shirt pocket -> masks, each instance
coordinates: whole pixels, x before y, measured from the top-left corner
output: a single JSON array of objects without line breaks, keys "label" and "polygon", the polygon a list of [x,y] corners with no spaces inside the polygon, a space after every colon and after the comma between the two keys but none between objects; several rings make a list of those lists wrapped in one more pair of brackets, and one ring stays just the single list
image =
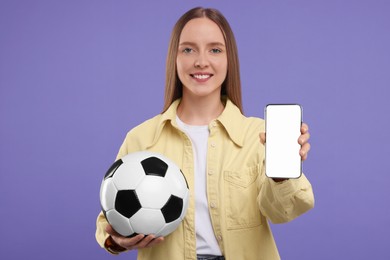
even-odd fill
[{"label": "shirt pocket", "polygon": [[256,181],[259,176],[259,165],[238,171],[232,171],[226,170],[224,171],[226,202],[226,213],[227,227],[229,230],[255,227],[262,224],[262,218],[257,201],[258,191]]}]

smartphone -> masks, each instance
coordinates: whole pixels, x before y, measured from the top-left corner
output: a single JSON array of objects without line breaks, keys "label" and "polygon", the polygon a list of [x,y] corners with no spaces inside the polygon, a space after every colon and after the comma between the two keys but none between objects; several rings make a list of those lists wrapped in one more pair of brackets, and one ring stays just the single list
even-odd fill
[{"label": "smartphone", "polygon": [[266,133],[265,154],[265,172],[267,177],[274,178],[300,178],[302,171],[302,161],[299,152],[301,147],[297,140],[301,134],[300,130],[302,122],[302,107],[298,104],[268,104],[265,109],[265,129]]}]

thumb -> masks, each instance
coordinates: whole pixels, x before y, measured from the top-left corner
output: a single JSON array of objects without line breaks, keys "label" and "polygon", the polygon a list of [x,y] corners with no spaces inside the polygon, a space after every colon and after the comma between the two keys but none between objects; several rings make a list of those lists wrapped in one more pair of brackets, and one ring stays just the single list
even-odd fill
[{"label": "thumb", "polygon": [[263,146],[266,142],[266,134],[267,133],[263,132],[259,134],[259,136],[261,144],[263,144]]},{"label": "thumb", "polygon": [[118,236],[119,236],[119,233],[116,232],[110,224],[108,224],[105,229],[106,232],[111,235]]}]

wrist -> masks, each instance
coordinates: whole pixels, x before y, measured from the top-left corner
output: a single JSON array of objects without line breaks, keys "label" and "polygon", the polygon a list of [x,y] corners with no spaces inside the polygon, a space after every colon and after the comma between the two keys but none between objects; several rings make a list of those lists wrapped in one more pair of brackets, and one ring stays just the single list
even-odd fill
[{"label": "wrist", "polygon": [[279,183],[279,182],[283,182],[289,179],[283,178],[272,178],[273,181]]},{"label": "wrist", "polygon": [[115,242],[111,236],[109,236],[106,240],[104,245],[107,250],[108,251],[113,254],[118,254],[122,252],[126,251],[126,248],[124,248],[119,245]]}]

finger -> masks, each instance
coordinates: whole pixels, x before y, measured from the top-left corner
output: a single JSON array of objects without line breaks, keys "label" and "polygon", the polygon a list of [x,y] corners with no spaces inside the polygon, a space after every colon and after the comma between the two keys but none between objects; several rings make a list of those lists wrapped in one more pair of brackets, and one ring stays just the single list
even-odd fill
[{"label": "finger", "polygon": [[[134,237],[128,238],[122,236],[120,237],[113,237],[114,241],[118,243],[121,246],[130,250],[137,248],[137,244],[145,238],[145,235],[141,234],[139,234]],[[116,238],[117,240],[117,241],[115,240]]]},{"label": "finger", "polygon": [[306,160],[308,155],[309,150],[310,152],[311,147],[310,143],[306,143],[301,147],[300,152],[300,154],[302,161]]},{"label": "finger", "polygon": [[259,134],[260,142],[264,145],[266,141],[266,133],[263,132]]},{"label": "finger", "polygon": [[158,244],[159,244],[164,241],[164,237],[158,237],[154,239],[145,247],[152,247]]},{"label": "finger", "polygon": [[137,248],[144,248],[156,238],[154,235],[148,235],[145,237],[134,246]]},{"label": "finger", "polygon": [[303,134],[299,137],[298,142],[300,145],[305,145],[303,144],[307,143],[310,138],[310,134],[308,132],[304,134]]},{"label": "finger", "polygon": [[304,134],[308,132],[309,130],[309,128],[307,124],[306,123],[302,123],[301,125],[301,129],[300,129],[302,134]]},{"label": "finger", "polygon": [[305,154],[301,157],[301,161],[306,161],[308,156],[309,155]]},{"label": "finger", "polygon": [[105,230],[109,235],[120,236],[120,234],[116,232],[110,224],[108,224],[106,228],[105,229]]}]

